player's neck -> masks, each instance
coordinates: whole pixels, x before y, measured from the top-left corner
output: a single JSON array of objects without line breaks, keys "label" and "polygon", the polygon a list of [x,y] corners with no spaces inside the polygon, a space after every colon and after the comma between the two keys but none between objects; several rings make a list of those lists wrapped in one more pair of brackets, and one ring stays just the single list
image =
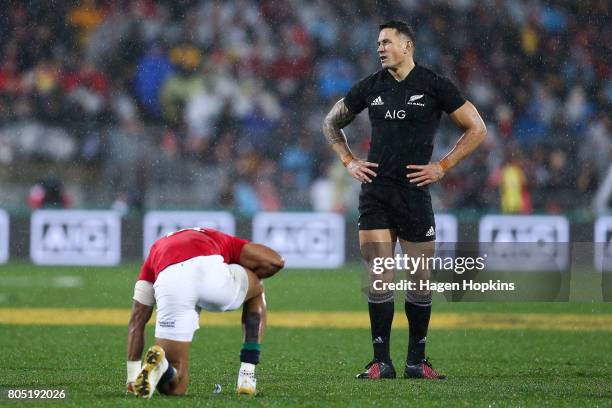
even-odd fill
[{"label": "player's neck", "polygon": [[414,68],[415,64],[412,58],[410,58],[400,65],[396,67],[388,69],[388,72],[392,75],[395,80],[399,82],[404,80],[410,73]]}]

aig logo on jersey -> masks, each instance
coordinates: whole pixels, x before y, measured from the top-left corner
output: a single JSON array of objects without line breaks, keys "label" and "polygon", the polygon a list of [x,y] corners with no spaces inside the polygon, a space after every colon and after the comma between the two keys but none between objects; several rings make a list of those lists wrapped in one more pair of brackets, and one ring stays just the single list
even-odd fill
[{"label": "aig logo on jersey", "polygon": [[385,114],[385,119],[395,120],[398,119],[405,119],[406,115],[406,111],[404,110],[387,110]]},{"label": "aig logo on jersey", "polygon": [[30,255],[33,262],[40,265],[55,265],[108,266],[120,263],[121,233],[120,215],[113,211],[46,210],[41,210],[34,213],[31,220]]},{"label": "aig logo on jersey", "polygon": [[486,257],[488,269],[502,271],[547,271],[564,270],[569,267],[569,224],[566,218],[561,216],[485,216],[480,221],[479,235],[481,256]]},{"label": "aig logo on jersey", "polygon": [[344,264],[345,252],[345,230],[344,219],[337,214],[323,213],[259,213],[253,221],[253,241],[267,245],[279,252],[283,257],[287,267],[335,268]]},{"label": "aig logo on jersey", "polygon": [[595,222],[594,241],[595,247],[594,256],[595,254],[594,262],[596,269],[601,272],[612,272],[612,219],[611,215],[606,217],[601,217]]},{"label": "aig logo on jersey", "polygon": [[205,228],[212,228],[227,234],[235,235],[235,220],[232,214],[228,212],[208,212],[186,211],[150,211],[144,216],[143,237],[143,257],[146,258],[151,247],[156,240],[169,233],[183,229],[196,227]]}]

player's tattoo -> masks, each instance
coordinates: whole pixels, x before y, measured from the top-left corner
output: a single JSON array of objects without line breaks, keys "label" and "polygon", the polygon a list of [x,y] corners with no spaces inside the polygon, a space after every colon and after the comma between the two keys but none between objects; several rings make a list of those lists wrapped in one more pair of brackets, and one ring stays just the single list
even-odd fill
[{"label": "player's tattoo", "polygon": [[258,342],[259,332],[261,319],[261,315],[256,312],[246,312],[244,317],[245,335],[245,342]]},{"label": "player's tattoo", "polygon": [[346,142],[346,137],[342,129],[354,120],[355,115],[349,111],[345,104],[343,99],[341,99],[332,108],[323,121],[323,133],[330,144],[334,144],[340,142]]}]

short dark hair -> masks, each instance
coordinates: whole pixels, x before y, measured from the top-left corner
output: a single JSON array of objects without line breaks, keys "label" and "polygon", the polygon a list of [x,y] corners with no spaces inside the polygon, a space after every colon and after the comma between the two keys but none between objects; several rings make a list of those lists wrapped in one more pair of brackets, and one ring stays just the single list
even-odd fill
[{"label": "short dark hair", "polygon": [[416,39],[415,36],[414,31],[410,25],[403,21],[399,20],[391,20],[379,25],[379,30],[382,30],[386,28],[390,28],[395,29],[401,34],[407,35],[414,44]]}]

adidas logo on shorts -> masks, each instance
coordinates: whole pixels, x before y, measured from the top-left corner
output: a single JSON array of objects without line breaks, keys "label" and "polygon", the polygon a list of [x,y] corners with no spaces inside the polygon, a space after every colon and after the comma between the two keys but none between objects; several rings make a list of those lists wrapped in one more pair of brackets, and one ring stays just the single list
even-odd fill
[{"label": "adidas logo on shorts", "polygon": [[373,100],[371,104],[371,106],[377,106],[384,105],[384,101],[383,103],[381,96],[379,96]]},{"label": "adidas logo on shorts", "polygon": [[426,237],[430,237],[435,235],[435,230],[433,226],[431,226],[425,235]]}]

